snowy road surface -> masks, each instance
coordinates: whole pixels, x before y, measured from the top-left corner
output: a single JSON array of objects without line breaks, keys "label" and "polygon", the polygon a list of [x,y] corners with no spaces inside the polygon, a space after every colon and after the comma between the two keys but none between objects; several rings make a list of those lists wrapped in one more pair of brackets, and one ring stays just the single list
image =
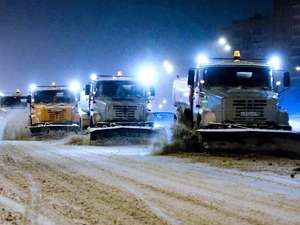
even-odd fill
[{"label": "snowy road surface", "polygon": [[35,142],[1,142],[0,150],[0,224],[126,224],[130,225],[139,224],[300,224],[300,177],[293,179],[288,176],[282,176],[265,172],[242,172],[238,170],[211,167],[203,163],[196,163],[186,159],[148,155],[149,149],[145,147],[90,147],[64,146],[57,143]]}]

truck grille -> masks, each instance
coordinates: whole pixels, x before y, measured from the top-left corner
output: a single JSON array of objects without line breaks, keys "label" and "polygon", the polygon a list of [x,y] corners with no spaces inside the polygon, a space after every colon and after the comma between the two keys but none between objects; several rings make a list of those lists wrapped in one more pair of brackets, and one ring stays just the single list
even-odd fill
[{"label": "truck grille", "polygon": [[235,122],[242,123],[261,123],[266,121],[265,114],[265,109],[267,106],[267,102],[266,100],[258,99],[250,99],[247,100],[234,100],[232,101],[233,109],[233,119]]},{"label": "truck grille", "polygon": [[56,111],[48,110],[49,121],[52,122],[59,122],[64,121],[65,117],[64,119],[64,111]]},{"label": "truck grille", "polygon": [[137,106],[119,105],[114,105],[113,108],[114,112],[115,120],[134,120],[136,117]]}]

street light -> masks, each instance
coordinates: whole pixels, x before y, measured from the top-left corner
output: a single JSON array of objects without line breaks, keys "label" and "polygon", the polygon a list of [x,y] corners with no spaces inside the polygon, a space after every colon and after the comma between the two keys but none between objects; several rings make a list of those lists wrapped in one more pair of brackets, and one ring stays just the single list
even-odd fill
[{"label": "street light", "polygon": [[166,61],[163,62],[163,66],[165,70],[168,74],[172,73],[174,71],[174,67],[173,64],[166,60]]},{"label": "street light", "polygon": [[0,91],[0,97],[3,97],[4,95],[4,93]]},{"label": "street light", "polygon": [[232,47],[228,44],[227,44],[224,46],[224,50],[227,52],[231,51]]},{"label": "street light", "polygon": [[297,72],[300,72],[300,66],[296,66],[295,69]]},{"label": "street light", "polygon": [[218,40],[218,44],[221,46],[224,46],[227,42],[226,38],[222,37],[221,36]]},{"label": "street light", "polygon": [[165,100],[164,98],[162,101],[162,104],[166,104],[167,102],[166,98]]}]

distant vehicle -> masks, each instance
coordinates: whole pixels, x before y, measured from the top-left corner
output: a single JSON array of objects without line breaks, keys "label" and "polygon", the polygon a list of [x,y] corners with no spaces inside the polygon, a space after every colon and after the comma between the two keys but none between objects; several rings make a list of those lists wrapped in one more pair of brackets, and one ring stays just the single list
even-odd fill
[{"label": "distant vehicle", "polygon": [[155,95],[154,88],[147,88],[139,83],[134,77],[120,75],[116,76],[110,75],[99,75],[86,86],[85,91],[81,96],[80,106],[82,130],[88,128],[91,136],[91,141],[97,142],[101,142],[105,139],[110,138],[115,139],[114,142],[123,139],[135,139],[134,142],[141,142],[153,136],[157,131],[152,127],[154,125],[150,107],[151,98]]},{"label": "distant vehicle", "polygon": [[157,127],[166,127],[170,128],[174,123],[175,119],[175,114],[172,112],[166,112],[162,111],[164,112],[153,112],[153,116],[154,126]]},{"label": "distant vehicle", "polygon": [[1,108],[23,108],[27,107],[27,96],[2,96],[4,97],[0,97],[0,104]]},{"label": "distant vehicle", "polygon": [[27,108],[27,106],[28,96],[26,96],[22,95],[20,90],[18,88],[14,94],[5,94],[1,93],[0,96],[0,116],[5,116],[10,110],[15,109],[23,109]]},{"label": "distant vehicle", "polygon": [[29,127],[30,130],[33,135],[48,133],[51,131],[65,131],[69,132],[71,131],[75,132],[79,131],[80,123],[80,117],[78,111],[78,100],[76,94],[71,90],[69,86],[58,86],[54,84],[50,86],[38,86],[34,88],[31,92],[30,110]]},{"label": "distant vehicle", "polygon": [[174,87],[173,92],[174,104],[177,110],[176,115],[178,123],[183,123],[192,129],[196,129],[205,141],[205,146],[209,148],[233,148],[235,143],[242,144],[242,148],[252,148],[253,141],[256,145],[270,144],[275,144],[275,148],[282,148],[286,138],[290,138],[293,142],[300,137],[292,131],[291,133],[292,128],[289,124],[289,118],[288,113],[279,106],[278,99],[281,93],[280,88],[287,89],[290,85],[290,76],[288,72],[284,73],[283,82],[276,79],[276,71],[267,63],[255,60],[241,60],[239,51],[236,51],[234,59],[212,59],[194,69],[190,69],[187,79],[178,79],[174,81]]}]

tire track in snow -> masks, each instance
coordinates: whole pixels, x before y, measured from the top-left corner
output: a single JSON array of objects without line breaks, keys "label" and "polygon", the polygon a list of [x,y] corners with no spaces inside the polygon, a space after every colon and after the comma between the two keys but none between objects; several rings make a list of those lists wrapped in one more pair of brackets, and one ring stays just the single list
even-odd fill
[{"label": "tire track in snow", "polygon": [[[55,223],[54,223],[47,218],[39,214],[37,214],[23,205],[11,199],[4,196],[0,195],[0,204],[4,205],[4,206],[9,208],[14,211],[20,213],[26,217],[27,215],[27,218],[30,222],[30,224],[52,225],[55,225]],[[31,218],[35,218],[33,222],[31,219]]]}]

